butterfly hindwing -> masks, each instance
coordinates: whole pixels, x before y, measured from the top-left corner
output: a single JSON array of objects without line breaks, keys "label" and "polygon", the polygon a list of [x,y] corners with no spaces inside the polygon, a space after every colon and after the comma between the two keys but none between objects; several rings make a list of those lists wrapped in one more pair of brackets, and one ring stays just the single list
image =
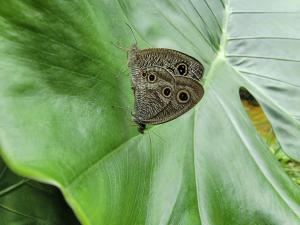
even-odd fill
[{"label": "butterfly hindwing", "polygon": [[180,76],[174,76],[168,71],[162,68],[156,67],[151,67],[143,71],[135,77],[134,96],[135,94],[135,121],[147,124],[160,124],[174,119],[186,112],[199,102],[203,95],[204,91],[201,84],[192,78]]}]

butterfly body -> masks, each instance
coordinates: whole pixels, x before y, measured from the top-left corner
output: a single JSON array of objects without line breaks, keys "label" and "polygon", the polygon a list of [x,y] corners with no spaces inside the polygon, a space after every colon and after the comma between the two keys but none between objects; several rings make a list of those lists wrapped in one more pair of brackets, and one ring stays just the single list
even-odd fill
[{"label": "butterfly body", "polygon": [[204,90],[202,86],[198,81],[203,76],[204,68],[202,64],[192,57],[180,52],[170,49],[156,48],[139,50],[135,45],[129,53],[129,58],[128,65],[131,69],[131,77],[132,87],[135,99],[135,104],[134,108],[133,121],[138,124],[140,133],[143,133],[147,124],[159,124],[167,122],[176,118],[189,110],[200,101],[204,94]]}]

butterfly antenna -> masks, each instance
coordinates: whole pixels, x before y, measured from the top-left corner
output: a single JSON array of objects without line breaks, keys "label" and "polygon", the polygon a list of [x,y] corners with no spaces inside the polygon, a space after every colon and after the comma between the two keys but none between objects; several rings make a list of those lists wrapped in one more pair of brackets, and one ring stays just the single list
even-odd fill
[{"label": "butterfly antenna", "polygon": [[130,49],[117,45],[112,42],[111,43],[112,45],[119,49],[120,49],[125,52],[128,52]]},{"label": "butterfly antenna", "polygon": [[127,23],[125,23],[129,28],[135,41],[135,46],[137,46],[137,40],[133,31],[132,27]]}]

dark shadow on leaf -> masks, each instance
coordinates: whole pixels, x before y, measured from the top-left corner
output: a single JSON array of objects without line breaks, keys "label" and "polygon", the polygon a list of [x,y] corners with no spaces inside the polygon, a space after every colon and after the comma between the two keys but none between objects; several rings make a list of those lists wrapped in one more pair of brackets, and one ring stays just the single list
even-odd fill
[{"label": "dark shadow on leaf", "polygon": [[0,157],[0,212],[1,224],[15,224],[18,220],[18,224],[31,224],[35,225],[46,224],[53,224],[62,225],[67,224],[78,225],[80,224],[71,210],[64,200],[58,189],[49,185],[39,183],[17,175],[9,170]]}]

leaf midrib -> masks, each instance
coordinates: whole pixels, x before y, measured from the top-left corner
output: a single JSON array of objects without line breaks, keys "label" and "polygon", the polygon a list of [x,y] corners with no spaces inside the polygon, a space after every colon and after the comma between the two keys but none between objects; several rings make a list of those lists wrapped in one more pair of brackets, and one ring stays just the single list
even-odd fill
[{"label": "leaf midrib", "polygon": [[[228,60],[227,61],[226,49],[228,42],[235,39],[237,39],[240,37],[228,37],[228,32],[227,34],[228,28],[229,18],[232,14],[255,13],[279,13],[277,12],[233,12],[228,9],[228,3],[226,3],[224,11],[225,15],[224,17],[224,21],[220,46],[220,50],[218,54],[211,65],[210,71],[213,71],[214,66],[216,65],[219,60],[224,60],[228,66],[229,64],[233,70],[243,79],[245,79],[239,70],[230,64]],[[237,135],[245,147],[256,165],[258,169],[265,178],[266,180],[277,194],[287,206],[296,217],[296,218],[300,218],[297,213],[297,210],[293,208],[293,206],[289,204],[288,200],[286,200],[280,190],[277,190],[276,185],[272,183],[271,179],[267,176],[267,172],[263,169],[255,159],[255,156],[249,150],[245,141],[240,135],[237,128],[235,124],[231,123],[232,126]],[[210,87],[211,89],[222,107],[226,113],[230,122],[232,122],[232,118],[230,118],[230,113],[226,107],[226,106],[218,96],[215,92],[211,86]],[[267,39],[267,37],[243,37],[240,39]],[[289,115],[287,112],[271,100],[265,96],[269,100],[277,107],[284,111]],[[280,37],[276,37],[276,39],[285,39],[300,40],[300,39]],[[214,75],[209,73],[208,76],[209,80],[213,79]],[[283,60],[278,58],[273,58],[276,60]],[[293,11],[288,13],[294,13]],[[286,61],[290,61],[288,58]],[[194,131],[195,129],[195,123],[194,125]],[[256,85],[254,88],[257,89]],[[267,56],[263,58],[268,58]],[[194,180],[197,182],[197,179]],[[194,166],[195,168],[195,161]]]}]

